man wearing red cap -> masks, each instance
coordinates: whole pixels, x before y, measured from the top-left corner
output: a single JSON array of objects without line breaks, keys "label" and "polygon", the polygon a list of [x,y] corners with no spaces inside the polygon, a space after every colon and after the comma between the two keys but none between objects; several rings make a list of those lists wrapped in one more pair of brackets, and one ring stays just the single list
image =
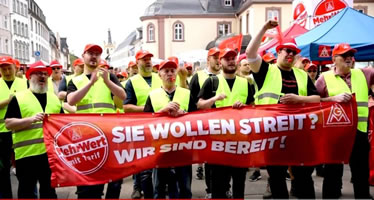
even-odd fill
[{"label": "man wearing red cap", "polygon": [[[153,56],[153,54],[145,50],[139,50],[135,56],[136,60],[136,64],[138,68],[138,74],[130,78],[127,82],[125,88],[127,96],[127,99],[123,102],[124,106],[125,113],[134,112],[143,112],[145,103],[150,92],[155,89],[161,88],[162,82],[160,78],[157,74],[152,72],[152,68],[153,68],[151,59]],[[152,171],[153,170],[147,170],[134,175],[135,180],[134,185],[134,190],[131,198],[139,198],[140,190],[144,191],[144,198],[153,198]],[[138,187],[140,184],[141,188]]]},{"label": "man wearing red cap", "polygon": [[12,198],[12,194],[10,176],[10,164],[12,148],[12,135],[11,131],[6,128],[4,119],[7,109],[9,103],[13,96],[15,92],[21,91],[27,89],[27,85],[26,80],[16,77],[16,66],[13,59],[7,56],[0,56],[0,76],[1,74],[0,83],[0,146],[0,197],[5,198]]},{"label": "man wearing red cap", "polygon": [[[296,44],[294,40],[286,41],[276,47],[277,55],[277,60],[276,64],[271,64],[264,62],[257,53],[259,47],[263,36],[267,30],[277,27],[279,22],[272,20],[268,20],[258,34],[252,39],[246,50],[246,54],[257,86],[255,97],[255,104],[259,105],[268,104],[292,104],[305,103],[320,102],[320,98],[312,81],[308,76],[306,72],[297,68],[293,67],[295,61],[295,57],[301,50],[297,48]],[[311,175],[315,167],[310,167],[292,166],[292,171],[295,178],[295,187],[298,193],[296,194],[298,198],[315,198],[314,183]],[[266,166],[270,177],[269,183],[273,198],[288,198],[289,196],[285,180],[288,166]]]},{"label": "man wearing red cap", "polygon": [[[211,76],[214,76],[220,73],[221,68],[219,64],[219,59],[218,59],[220,51],[220,49],[216,47],[212,47],[214,48],[209,49],[207,57],[207,68],[204,70],[197,71],[192,77],[189,83],[189,87],[194,101],[196,104],[198,100],[198,96],[199,92],[205,81],[207,79]],[[210,185],[211,185],[210,180],[211,182],[210,175],[210,166],[209,164],[205,164],[204,166],[205,170],[205,174],[206,190],[208,198],[211,194]],[[197,178],[202,180],[203,176],[203,169],[200,165],[197,170]]]},{"label": "man wearing red cap", "polygon": [[[156,89],[151,91],[148,97],[144,108],[144,112],[166,113],[171,116],[176,117],[182,114],[196,110],[196,106],[192,99],[189,90],[175,85],[178,65],[174,61],[167,60],[160,63],[159,75],[162,81],[162,87]],[[171,168],[158,168],[153,170],[154,184],[154,198],[159,199],[165,199],[166,197],[165,191],[168,184],[168,195],[170,199],[174,198],[189,199],[192,197],[191,189],[192,173],[192,166],[190,165]]]},{"label": "man wearing red cap", "polygon": [[7,128],[13,131],[13,144],[15,155],[18,183],[18,198],[36,198],[35,189],[38,181],[40,186],[39,193],[39,198],[57,198],[55,189],[51,187],[51,173],[43,137],[43,119],[45,114],[59,113],[63,113],[60,102],[56,95],[52,92],[48,91],[48,79],[52,72],[50,68],[45,66],[43,62],[39,61],[29,66],[31,68],[26,72],[26,77],[29,81],[30,86],[29,90],[24,90],[16,93],[8,105],[8,110],[5,117],[5,123]]},{"label": "man wearing red cap", "polygon": [[[231,49],[227,48],[220,51],[219,60],[222,67],[222,74],[208,78],[204,83],[198,95],[199,100],[197,104],[198,109],[220,108],[221,107],[231,106],[237,109],[254,102],[253,95],[254,94],[247,79],[237,76],[236,75],[237,68],[236,61],[237,52]],[[217,165],[211,165],[211,184],[212,198],[227,198],[226,193],[230,180],[230,174],[233,179],[233,184],[232,188],[233,192],[233,198],[244,198],[245,179],[247,168],[241,168]]]},{"label": "man wearing red cap", "polygon": [[308,63],[308,65],[307,63],[304,69],[308,74],[310,78],[313,82],[314,83],[315,83],[317,75],[317,67],[316,65],[312,63]]},{"label": "man wearing red cap", "polygon": [[[333,69],[322,74],[317,80],[316,85],[318,91],[322,98],[322,101],[348,102],[352,98],[352,94],[355,93],[357,102],[358,120],[357,131],[350,159],[350,164],[354,193],[354,198],[364,198],[371,199],[369,188],[369,154],[370,146],[368,140],[368,96],[370,88],[374,85],[374,68],[352,69],[354,55],[358,50],[351,48],[349,44],[345,43],[342,43],[335,46],[332,53],[332,60],[334,64]],[[339,198],[341,195],[341,179],[343,175],[343,164],[326,164],[325,169],[322,193],[323,198]]]},{"label": "man wearing red cap", "polygon": [[136,63],[132,61],[131,60],[128,64],[127,70],[129,75],[129,77],[131,77],[137,74],[138,74],[138,67]]},{"label": "man wearing red cap", "polygon": [[[70,105],[78,107],[76,113],[116,113],[115,105],[115,101],[121,103],[126,98],[126,94],[117,77],[113,74],[109,73],[107,69],[99,67],[100,58],[102,53],[102,49],[100,46],[93,44],[88,44],[85,48],[82,57],[84,64],[84,70],[82,74],[75,77],[69,82],[67,92],[67,100]],[[103,184],[99,185],[87,186],[78,186],[77,193],[79,198],[101,198],[103,192],[104,186]],[[122,181],[122,178],[121,180],[110,183],[106,194],[106,198],[119,198]],[[114,189],[114,192],[109,190]]]},{"label": "man wearing red cap", "polygon": [[188,83],[190,82],[194,73],[194,71],[192,63],[188,62],[185,62],[184,66],[187,71],[187,79]]},{"label": "man wearing red cap", "polygon": [[53,60],[49,65],[49,66],[52,70],[52,74],[51,78],[48,81],[48,87],[49,91],[53,92],[58,96],[59,87],[60,83],[63,78],[62,71],[62,66],[57,60]]}]

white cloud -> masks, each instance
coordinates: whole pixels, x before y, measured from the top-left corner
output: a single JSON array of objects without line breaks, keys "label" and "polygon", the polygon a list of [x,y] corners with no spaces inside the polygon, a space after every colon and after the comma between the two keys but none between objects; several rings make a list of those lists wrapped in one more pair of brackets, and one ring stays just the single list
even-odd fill
[{"label": "white cloud", "polygon": [[45,15],[48,26],[54,33],[58,32],[61,37],[67,37],[67,41],[71,52],[78,56],[80,56],[85,45],[89,43],[94,43],[103,46],[108,37],[108,27],[111,31],[112,39],[117,45],[121,42],[136,28],[141,26],[140,16],[144,14],[145,9],[156,0],[35,0]]}]

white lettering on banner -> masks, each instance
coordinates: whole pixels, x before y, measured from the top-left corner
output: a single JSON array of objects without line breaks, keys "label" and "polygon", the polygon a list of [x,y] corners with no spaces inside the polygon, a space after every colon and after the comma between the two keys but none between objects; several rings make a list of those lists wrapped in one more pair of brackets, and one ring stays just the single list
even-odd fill
[{"label": "white lettering on banner", "polygon": [[205,140],[197,140],[195,141],[191,141],[178,143],[168,144],[164,144],[160,146],[160,153],[164,153],[174,151],[192,150],[192,149],[196,150],[200,150],[205,149],[207,145]]},{"label": "white lettering on banner", "polygon": [[[263,151],[267,148],[269,150],[274,148],[274,145],[277,140],[279,140],[279,137],[274,137],[265,139],[260,140],[244,141],[212,141],[211,146],[211,151],[216,152],[224,152],[234,154],[247,154],[256,152]],[[283,146],[285,142],[286,136],[282,136],[282,141],[280,145],[280,148],[284,148]]]},{"label": "white lettering on banner", "polygon": [[[130,126],[132,127],[126,126],[128,127],[115,127],[112,129],[112,133],[114,137],[112,141],[115,143],[121,143],[125,141],[126,139],[126,142],[139,141],[143,141],[145,140],[144,135],[144,126]],[[125,133],[124,131],[125,128]]]},{"label": "white lettering on banner", "polygon": [[98,136],[93,138],[92,138],[76,143],[64,145],[59,147],[61,152],[66,156],[72,156],[83,153],[97,150],[98,149],[102,148],[102,147],[107,145],[107,144],[104,137],[100,136]]},{"label": "white lettering on banner", "polygon": [[132,162],[136,155],[136,159],[140,160],[139,159],[150,156],[155,154],[155,148],[153,147],[143,147],[145,148],[128,149],[130,150],[125,149],[121,150],[123,151],[115,150],[113,152],[119,164],[123,164],[125,163]]}]

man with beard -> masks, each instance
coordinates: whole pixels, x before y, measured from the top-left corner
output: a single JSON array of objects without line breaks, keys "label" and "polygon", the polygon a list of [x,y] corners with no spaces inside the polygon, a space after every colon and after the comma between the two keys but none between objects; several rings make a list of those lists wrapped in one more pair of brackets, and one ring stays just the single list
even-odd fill
[{"label": "man with beard", "polygon": [[[211,76],[214,76],[220,73],[221,68],[219,64],[219,59],[218,59],[220,51],[217,47],[214,47],[208,50],[207,63],[208,64],[207,69],[198,71],[193,75],[189,83],[189,86],[194,103],[197,103],[198,99],[197,95],[198,97],[199,92],[205,81],[207,79]],[[204,164],[205,172],[205,177],[207,197],[211,197],[211,192],[210,165],[208,164]],[[203,179],[204,175],[203,174],[204,171],[201,164],[200,163],[197,169],[197,175],[196,175],[198,179]]]},{"label": "man with beard", "polygon": [[[84,70],[82,74],[73,78],[68,84],[67,95],[67,100],[70,105],[78,107],[76,113],[116,113],[115,105],[115,101],[121,102],[126,98],[126,94],[119,81],[115,75],[108,72],[108,70],[104,68],[98,67],[102,51],[100,46],[93,44],[88,44],[85,48],[82,57],[84,64]],[[78,198],[101,198],[103,192],[104,184],[88,186],[78,186],[77,190]],[[119,198],[122,181],[122,180],[115,181],[109,184],[107,193],[106,194],[106,198]]]},{"label": "man with beard", "polygon": [[6,128],[4,118],[7,111],[8,104],[13,97],[15,93],[19,91],[26,90],[27,86],[26,79],[16,77],[16,67],[12,58],[7,56],[0,56],[0,76],[1,74],[0,83],[0,146],[0,198],[12,198],[12,194],[10,176],[10,169],[11,165],[10,163],[12,151],[12,135],[11,131]]},{"label": "man with beard", "polygon": [[[286,104],[294,104],[320,102],[320,98],[313,83],[305,71],[293,67],[295,57],[301,50],[297,48],[294,40],[286,41],[276,47],[277,55],[277,63],[273,64],[265,63],[257,53],[259,47],[263,36],[267,30],[278,26],[278,22],[273,20],[268,20],[258,34],[251,41],[246,50],[246,54],[257,86],[257,90],[255,96],[255,104],[259,105],[268,104],[275,104],[279,103]],[[314,184],[311,175],[315,167],[293,166],[292,171],[295,178],[295,189],[298,191],[297,198],[315,198]],[[270,177],[269,183],[273,198],[289,198],[286,182],[287,166],[266,166]]]},{"label": "man with beard", "polygon": [[[172,61],[169,60],[161,62],[158,73],[163,83],[161,87],[150,92],[145,105],[144,112],[166,113],[171,116],[176,117],[182,114],[196,110],[196,105],[192,100],[189,90],[178,86],[176,86],[177,64]],[[168,185],[167,189],[170,199],[176,198],[185,199],[190,199],[192,196],[191,190],[192,172],[192,166],[190,165],[177,167],[161,168],[153,169],[154,187],[154,199],[166,199],[166,185]]]},{"label": "man with beard", "polygon": [[48,79],[52,72],[50,68],[46,66],[40,61],[30,65],[30,69],[26,72],[26,77],[29,81],[30,89],[17,92],[9,104],[5,122],[7,128],[13,131],[13,144],[17,169],[17,176],[19,184],[18,189],[18,198],[38,198],[34,191],[39,181],[39,198],[57,198],[55,189],[51,187],[51,173],[43,137],[43,119],[45,114],[59,113],[63,113],[60,102],[56,95],[52,92],[48,91]]},{"label": "man with beard", "polygon": [[[334,66],[332,70],[323,73],[318,79],[316,83],[317,90],[321,96],[323,101],[348,102],[352,98],[352,94],[356,93],[358,121],[355,139],[349,163],[351,171],[354,193],[354,197],[358,199],[373,199],[370,195],[369,178],[369,155],[370,147],[368,139],[368,99],[369,91],[374,85],[374,68],[352,69],[354,55],[358,51],[346,43],[336,44],[332,52],[332,59]],[[326,164],[324,167],[324,178],[322,190],[322,198],[339,198],[341,195],[341,181],[343,174],[343,164]]]},{"label": "man with beard", "polygon": [[[136,112],[143,112],[145,103],[150,92],[155,89],[161,88],[162,82],[158,74],[152,72],[152,68],[153,68],[151,60],[153,54],[145,50],[139,50],[135,56],[136,60],[136,64],[138,68],[138,74],[130,78],[127,82],[125,87],[127,98],[124,102],[124,106],[125,113]],[[134,175],[134,189],[131,198],[140,198],[141,196],[140,190],[144,192],[144,198],[149,199],[153,197],[152,170],[147,170]]]},{"label": "man with beard", "polygon": [[[219,60],[222,67],[223,73],[219,75],[208,78],[204,83],[198,95],[199,100],[197,104],[197,109],[202,109],[217,108],[229,106],[238,109],[253,102],[253,92],[247,79],[237,76],[236,75],[237,68],[236,59],[237,52],[231,49],[227,48],[220,51]],[[217,165],[211,165],[211,182],[212,198],[227,198],[226,191],[232,176],[233,182],[232,188],[233,192],[233,198],[244,198],[245,180],[247,168],[242,168]]]}]

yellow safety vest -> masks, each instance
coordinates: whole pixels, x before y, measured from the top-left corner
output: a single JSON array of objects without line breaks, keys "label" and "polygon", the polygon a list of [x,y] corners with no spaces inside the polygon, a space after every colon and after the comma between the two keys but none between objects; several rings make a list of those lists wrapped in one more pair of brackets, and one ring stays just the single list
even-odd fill
[{"label": "yellow safety vest", "polygon": [[209,76],[205,71],[200,70],[200,71],[197,72],[198,80],[200,88],[201,89],[203,85],[207,78],[208,80]]},{"label": "yellow safety vest", "polygon": [[[4,82],[3,78],[0,78],[0,101],[3,101],[9,98],[10,95],[20,91],[28,89],[27,88],[27,83],[26,79],[23,79],[16,77],[15,78],[10,89],[9,88],[5,81]],[[6,106],[1,109],[0,110],[0,133],[3,132],[8,132],[11,130],[8,130],[5,126],[5,122],[4,118],[7,111],[7,106]]]},{"label": "yellow safety vest", "polygon": [[[281,72],[277,65],[275,64],[270,64],[263,84],[261,89],[258,92],[258,88],[256,86],[255,101],[256,106],[257,105],[272,104],[277,104],[281,95],[283,95],[281,91],[282,89],[282,77]],[[303,96],[307,96],[307,94],[308,74],[304,71],[293,67],[292,69],[294,73],[297,82],[298,90],[298,95]]]},{"label": "yellow safety vest", "polygon": [[[46,150],[43,137],[43,126],[42,122],[37,122],[22,130],[15,131],[12,135],[13,139],[13,146],[16,160],[30,156],[34,156],[46,153]],[[16,96],[20,110],[22,118],[31,117],[39,113],[45,113],[49,114],[56,113],[60,113],[61,107],[60,101],[54,93],[47,92],[47,103],[44,112],[38,100],[33,93],[29,90],[24,90],[16,93]]]},{"label": "yellow safety vest", "polygon": [[237,76],[236,77],[232,88],[230,91],[229,85],[228,85],[226,80],[221,73],[217,77],[219,81],[218,86],[216,93],[216,97],[217,96],[221,94],[225,94],[226,98],[222,100],[219,100],[215,102],[216,108],[218,108],[228,106],[232,106],[236,101],[240,101],[241,103],[246,104],[246,102],[248,95],[248,83],[247,79]]},{"label": "yellow safety vest", "polygon": [[[85,96],[76,105],[77,109],[76,113],[115,113],[116,111],[113,99],[112,100],[111,92],[104,82],[103,77],[99,76],[97,81],[91,87]],[[87,78],[86,74],[81,74],[81,75],[74,77],[72,80],[74,84],[78,90],[84,87],[91,81]]]},{"label": "yellow safety vest", "polygon": [[[163,88],[159,88],[150,92],[149,96],[150,96],[151,101],[154,112],[156,112],[162,109],[163,108],[171,101],[166,93]],[[179,87],[176,87],[175,93],[172,102],[176,102],[180,105],[180,109],[181,109],[187,112],[188,111],[190,96],[190,91],[187,89]]]},{"label": "yellow safety vest", "polygon": [[143,77],[139,74],[136,75],[130,78],[137,100],[137,106],[144,106],[146,102],[148,96],[151,91],[155,89],[159,88],[162,86],[162,82],[158,74],[152,73],[151,87],[149,86]]},{"label": "yellow safety vest", "polygon": [[351,83],[352,91],[348,86],[344,80],[338,75],[335,75],[333,71],[324,72],[323,75],[325,81],[329,96],[335,96],[345,92],[350,93],[356,93],[356,97],[358,109],[358,122],[357,129],[362,132],[367,132],[367,124],[369,111],[368,106],[368,88],[365,76],[361,70],[357,69],[351,69]]}]

